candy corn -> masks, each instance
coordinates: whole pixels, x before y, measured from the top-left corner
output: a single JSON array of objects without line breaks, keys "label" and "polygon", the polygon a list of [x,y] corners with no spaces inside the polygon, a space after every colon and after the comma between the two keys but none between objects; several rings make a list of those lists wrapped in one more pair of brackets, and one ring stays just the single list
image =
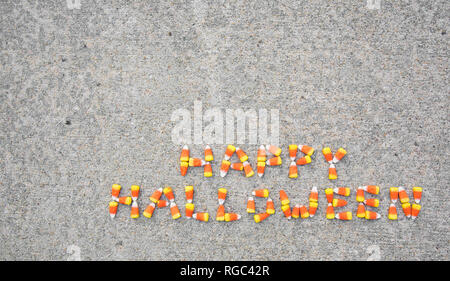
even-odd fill
[{"label": "candy corn", "polygon": [[398,192],[399,190],[399,194],[398,194],[400,201],[402,204],[407,203],[409,202],[409,198],[407,194],[405,189],[403,187],[399,187]]},{"label": "candy corn", "polygon": [[289,148],[289,156],[292,161],[294,161],[295,160],[297,155],[298,147],[297,145],[293,144],[294,145],[289,145],[288,150]]},{"label": "candy corn", "polygon": [[182,176],[184,176],[187,174],[188,166],[189,168],[189,163],[187,162],[180,162],[180,172]]},{"label": "candy corn", "polygon": [[188,203],[192,203],[193,199],[193,196],[194,190],[193,186],[185,186],[185,192],[186,200]]},{"label": "candy corn", "polygon": [[235,162],[237,163],[232,163],[231,165],[231,169],[239,171],[242,171],[244,168],[243,163],[239,162]]},{"label": "candy corn", "polygon": [[298,171],[297,166],[295,162],[291,162],[289,169],[289,178],[297,178],[298,176]]},{"label": "candy corn", "polygon": [[407,218],[411,217],[412,209],[411,211],[411,206],[409,202],[404,203],[402,204],[402,208],[404,213]]},{"label": "candy corn", "polygon": [[224,205],[219,205],[216,216],[216,221],[225,221],[225,210]]},{"label": "candy corn", "polygon": [[199,213],[194,213],[192,217],[197,220],[207,222],[209,219],[209,213],[201,212]]},{"label": "candy corn", "polygon": [[266,150],[268,151],[275,156],[279,156],[281,153],[281,148],[278,147],[273,145],[266,145]]},{"label": "candy corn", "polygon": [[391,203],[388,211],[388,218],[391,220],[396,220],[398,219],[397,210],[395,204]]},{"label": "candy corn", "polygon": [[311,159],[310,156],[306,155],[306,156],[299,158],[296,163],[298,165],[305,165],[311,163]]},{"label": "candy corn", "polygon": [[170,204],[170,208],[171,214],[173,219],[177,219],[181,217],[181,215],[176,203],[175,202],[171,202]]},{"label": "candy corn", "polygon": [[158,188],[150,197],[150,200],[155,203],[159,203],[158,202],[163,192],[163,189],[162,188]]},{"label": "candy corn", "polygon": [[174,195],[172,190],[171,187],[165,187],[163,190],[163,192],[166,197],[169,201],[174,201]]},{"label": "candy corn", "polygon": [[265,213],[262,213],[254,215],[254,219],[256,223],[258,223],[264,220],[270,216],[270,214]]},{"label": "candy corn", "polygon": [[275,212],[274,203],[272,199],[270,198],[267,199],[266,208],[266,213],[270,214],[274,214]]},{"label": "candy corn", "polygon": [[157,204],[157,207],[160,208],[161,208],[169,206],[169,202],[165,200],[159,200]]},{"label": "candy corn", "polygon": [[267,157],[266,156],[266,150],[264,146],[265,145],[261,145],[258,150],[257,155],[257,162],[265,162]]},{"label": "candy corn", "polygon": [[231,162],[226,160],[223,160],[221,166],[220,171],[220,175],[221,177],[225,177],[228,172],[229,168],[230,168]]},{"label": "candy corn", "polygon": [[212,167],[210,162],[206,162],[204,166],[204,177],[212,177]]},{"label": "candy corn", "polygon": [[311,202],[318,202],[318,190],[316,186],[313,186],[310,193],[309,200]]},{"label": "candy corn", "polygon": [[417,204],[412,204],[411,213],[411,218],[413,219],[417,218],[418,215],[421,209],[421,205]]},{"label": "candy corn", "polygon": [[348,196],[350,195],[350,188],[346,187],[338,187],[333,189],[334,193],[339,194],[337,195]]},{"label": "candy corn", "polygon": [[236,149],[236,153],[238,157],[242,163],[248,160],[248,156],[247,155],[243,150],[238,147]]},{"label": "candy corn", "polygon": [[150,203],[144,211],[143,214],[143,216],[147,218],[151,218],[156,207],[155,203],[151,202],[153,203]]},{"label": "candy corn", "polygon": [[249,197],[247,201],[247,213],[255,213],[255,202],[253,197]]},{"label": "candy corn", "polygon": [[339,148],[337,152],[335,154],[332,161],[334,163],[338,163],[347,153],[345,149],[341,148]]},{"label": "candy corn", "polygon": [[390,198],[392,203],[396,203],[398,199],[398,195],[399,191],[397,187],[390,187]]},{"label": "candy corn", "polygon": [[363,202],[365,199],[364,189],[362,187],[358,187],[357,189],[356,196],[356,201],[359,202]]},{"label": "candy corn", "polygon": [[245,175],[247,177],[252,177],[254,174],[254,172],[250,164],[248,164],[250,163],[246,161],[243,163]]},{"label": "candy corn", "polygon": [[139,193],[140,187],[137,185],[132,185],[131,188],[131,196],[133,201],[136,201],[139,195]]},{"label": "candy corn", "polygon": [[114,201],[111,201],[109,204],[109,213],[111,218],[114,218],[117,212],[118,206],[118,202]]},{"label": "candy corn", "polygon": [[223,188],[219,188],[218,191],[218,201],[220,205],[223,205],[225,201],[227,193],[227,189]]},{"label": "candy corn", "polygon": [[[422,195],[422,188],[420,187],[413,187],[413,197],[416,204],[420,203]],[[413,206],[414,208],[414,205]]]},{"label": "candy corn", "polygon": [[371,198],[364,201],[364,203],[365,205],[373,207],[378,207],[379,205],[379,200],[375,198]]},{"label": "candy corn", "polygon": [[257,173],[259,177],[262,177],[264,174],[266,162],[257,162]]},{"label": "candy corn", "polygon": [[280,196],[280,200],[282,205],[286,205],[290,203],[290,201],[285,191],[284,190],[280,190],[279,194]]},{"label": "candy corn", "polygon": [[204,153],[205,153],[205,160],[206,162],[210,162],[214,160],[214,159],[211,147],[208,145],[206,145]]},{"label": "candy corn", "polygon": [[382,216],[376,212],[372,211],[370,211],[366,210],[365,218],[368,220],[375,220],[380,218]]},{"label": "candy corn", "polygon": [[121,204],[130,205],[132,202],[132,197],[131,197],[125,196],[127,197],[119,197],[116,201]]},{"label": "candy corn", "polygon": [[332,203],[333,199],[333,192],[334,192],[332,188],[329,188],[325,189],[325,192],[327,200],[328,203]]},{"label": "candy corn", "polygon": [[352,220],[352,213],[348,211],[346,212],[341,212],[336,214],[335,217],[336,219],[343,220]]},{"label": "candy corn", "polygon": [[139,210],[138,205],[136,201],[133,201],[131,208],[131,210],[130,217],[134,219],[139,217]]},{"label": "candy corn", "polygon": [[318,207],[318,202],[310,201],[309,204],[309,211],[310,217],[313,217],[315,214]]},{"label": "candy corn", "polygon": [[206,163],[203,159],[197,158],[189,158],[189,167],[201,167],[205,165]]},{"label": "candy corn", "polygon": [[365,191],[371,194],[379,194],[380,189],[379,186],[373,185],[363,186],[364,191]]},{"label": "candy corn", "polygon": [[322,149],[322,152],[325,158],[325,160],[331,164],[333,159],[333,156],[330,148],[328,147],[326,147]]},{"label": "candy corn", "polygon": [[281,208],[286,218],[289,219],[291,218],[291,209],[289,205],[282,205]]},{"label": "candy corn", "polygon": [[195,205],[191,203],[187,203],[185,206],[185,214],[186,218],[190,219],[190,217],[191,219],[194,211]]},{"label": "candy corn", "polygon": [[314,153],[314,149],[312,147],[305,145],[298,145],[298,149],[305,154],[309,156],[310,156]]},{"label": "candy corn", "polygon": [[360,218],[365,218],[365,205],[363,203],[359,203],[357,210],[357,217]]},{"label": "candy corn", "polygon": [[180,162],[188,162],[189,160],[189,149],[187,145],[184,145],[181,152],[180,158]]},{"label": "candy corn", "polygon": [[114,200],[118,198],[120,193],[121,187],[121,186],[117,184],[113,184],[112,187],[111,196],[112,194],[112,199]]},{"label": "candy corn", "polygon": [[300,208],[300,215],[302,219],[305,219],[309,217],[310,215],[307,208],[306,207],[306,206],[301,205]]},{"label": "candy corn", "polygon": [[258,190],[254,190],[252,193],[253,196],[267,198],[269,194],[269,190],[267,189],[260,189]]},{"label": "candy corn", "polygon": [[334,209],[331,203],[328,203],[328,205],[326,211],[326,218],[329,219],[334,219],[335,217]]},{"label": "candy corn", "polygon": [[336,168],[334,164],[330,164],[329,171],[329,178],[330,180],[334,180],[337,179],[337,173]]},{"label": "candy corn", "polygon": [[228,145],[226,151],[225,150],[224,160],[229,160],[236,150],[236,148],[232,145]]},{"label": "candy corn", "polygon": [[234,213],[226,213],[225,216],[225,221],[227,222],[239,220],[242,217],[238,214]]},{"label": "candy corn", "polygon": [[280,156],[275,156],[277,157],[273,157],[267,160],[266,163],[267,166],[278,166],[282,164],[282,160]]},{"label": "candy corn", "polygon": [[291,217],[296,219],[300,217],[300,205],[298,204],[296,204],[293,208],[292,210]]},{"label": "candy corn", "polygon": [[346,205],[347,205],[347,201],[342,199],[334,198],[336,199],[333,199],[332,203],[333,207],[342,207]]}]

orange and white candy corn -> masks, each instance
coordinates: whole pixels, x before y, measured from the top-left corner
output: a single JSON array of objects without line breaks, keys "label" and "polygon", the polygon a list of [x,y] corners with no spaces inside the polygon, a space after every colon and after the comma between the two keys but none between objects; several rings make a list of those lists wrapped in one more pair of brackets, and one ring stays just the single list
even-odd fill
[{"label": "orange and white candy corn", "polygon": [[300,217],[300,205],[298,204],[296,204],[292,209],[291,217],[296,219]]},{"label": "orange and white candy corn", "polygon": [[382,216],[378,213],[373,211],[366,210],[365,219],[370,220],[375,220],[380,218]]},{"label": "orange and white candy corn", "polygon": [[398,199],[399,191],[397,187],[390,187],[390,198],[392,203],[396,203]]},{"label": "orange and white candy corn", "polygon": [[143,213],[143,216],[147,218],[151,218],[153,214],[156,207],[155,202],[154,204],[153,202],[149,204],[146,208]]},{"label": "orange and white candy corn", "polygon": [[252,177],[254,174],[254,172],[250,164],[248,163],[250,162],[245,161],[243,164],[244,168],[244,172],[246,177]]},{"label": "orange and white candy corn", "polygon": [[357,211],[357,215],[355,215],[359,218],[365,218],[365,205],[363,203],[359,203],[358,206]]},{"label": "orange and white candy corn", "polygon": [[242,163],[248,160],[248,156],[247,155],[243,150],[238,147],[236,149],[236,153],[239,159]]},{"label": "orange and white candy corn", "polygon": [[408,202],[401,204],[404,213],[407,218],[411,217],[412,210],[411,209],[411,204]]},{"label": "orange and white candy corn", "polygon": [[[416,204],[420,203],[422,195],[422,187],[413,187],[413,197]],[[413,206],[414,208],[414,205]]]},{"label": "orange and white candy corn", "polygon": [[212,167],[210,162],[206,162],[204,166],[204,177],[212,177]]},{"label": "orange and white candy corn", "polygon": [[140,187],[137,185],[132,185],[131,188],[131,196],[133,201],[136,201],[139,195]]},{"label": "orange and white candy corn", "polygon": [[185,176],[187,173],[189,165],[189,162],[180,162],[180,172],[182,176]]},{"label": "orange and white candy corn", "polygon": [[291,209],[289,205],[282,205],[281,208],[284,214],[287,219],[291,219]]},{"label": "orange and white candy corn", "polygon": [[278,147],[273,145],[266,145],[266,150],[268,151],[275,156],[279,156],[280,155],[282,150]]},{"label": "orange and white candy corn", "polygon": [[191,203],[187,203],[185,206],[185,215],[188,219],[192,218],[193,213],[194,211],[195,205]]},{"label": "orange and white candy corn", "polygon": [[330,148],[328,147],[326,147],[322,149],[322,152],[324,156],[326,161],[331,164],[333,159],[333,155]]},{"label": "orange and white candy corn", "polygon": [[365,198],[365,196],[363,187],[359,187],[357,188],[356,197],[356,201],[359,202],[364,202]]},{"label": "orange and white candy corn", "polygon": [[298,145],[298,149],[305,154],[309,156],[312,156],[314,152],[314,149],[312,147],[305,145]]},{"label": "orange and white candy corn", "polygon": [[231,169],[239,171],[241,171],[245,168],[244,167],[242,162],[236,162],[231,164]]},{"label": "orange and white candy corn", "polygon": [[211,147],[208,145],[206,145],[204,153],[205,155],[205,160],[206,162],[210,162],[214,160],[213,153]]},{"label": "orange and white candy corn", "polygon": [[169,202],[165,200],[159,200],[157,204],[158,209],[159,208],[163,208],[169,206]]},{"label": "orange and white candy corn", "polygon": [[111,195],[113,200],[117,199],[119,196],[121,188],[121,186],[117,184],[113,184],[112,187]]},{"label": "orange and white candy corn", "polygon": [[334,162],[332,163],[338,163],[347,153],[345,149],[341,148],[339,148],[337,152],[335,154],[332,161]]},{"label": "orange and white candy corn", "polygon": [[419,214],[421,209],[421,205],[417,204],[412,204],[411,211],[411,218],[413,219],[417,218],[417,217]]},{"label": "orange and white candy corn", "polygon": [[257,155],[257,162],[265,162],[267,159],[266,150],[264,145],[261,145],[258,150]]},{"label": "orange and white candy corn", "polygon": [[334,193],[339,194],[337,195],[348,196],[350,195],[350,188],[346,187],[338,187],[333,189]]},{"label": "orange and white candy corn", "polygon": [[174,195],[171,187],[165,187],[163,190],[163,192],[166,197],[169,201],[174,201]]},{"label": "orange and white candy corn", "polygon": [[177,219],[181,217],[181,215],[177,205],[175,202],[171,202],[170,204],[170,208],[171,214],[173,219]]},{"label": "orange and white candy corn", "polygon": [[247,201],[247,213],[255,213],[255,201],[253,197],[249,197]]},{"label": "orange and white candy corn", "polygon": [[343,199],[335,198],[334,198],[332,202],[333,207],[342,207],[347,205],[347,201]]},{"label": "orange and white candy corn", "polygon": [[305,219],[309,217],[310,215],[306,206],[302,205],[300,207],[300,215],[302,219]]},{"label": "orange and white candy corn", "polygon": [[264,174],[266,162],[257,162],[257,173],[259,177],[262,177]]},{"label": "orange and white candy corn", "polygon": [[298,146],[294,144],[293,145],[289,145],[288,150],[289,148],[289,156],[292,161],[294,161],[295,160],[297,156]]},{"label": "orange and white candy corn", "polygon": [[370,198],[364,201],[364,203],[365,205],[373,207],[378,207],[379,205],[379,200],[376,198]]},{"label": "orange and white candy corn", "polygon": [[371,194],[379,194],[380,188],[379,186],[373,185],[363,186],[364,191],[365,191]]},{"label": "orange and white candy corn", "polygon": [[333,219],[335,218],[335,214],[334,209],[331,203],[328,203],[328,205],[326,211],[326,218],[329,219]]},{"label": "orange and white candy corn", "polygon": [[301,166],[304,165],[311,163],[311,157],[307,155],[303,157],[302,157],[297,160],[296,164]]},{"label": "orange and white candy corn", "polygon": [[225,221],[227,222],[239,220],[242,217],[239,214],[235,213],[226,213],[225,216]]},{"label": "orange and white candy corn", "polygon": [[309,211],[310,217],[314,217],[315,214],[318,207],[318,202],[310,201],[309,204]]},{"label": "orange and white candy corn", "polygon": [[192,203],[193,200],[194,188],[193,186],[185,186],[185,192],[186,200],[188,203]]},{"label": "orange and white candy corn", "polygon": [[131,210],[130,217],[134,219],[138,218],[139,216],[139,210],[138,205],[136,201],[133,201],[131,208]]},{"label": "orange and white candy corn", "polygon": [[209,219],[209,213],[203,212],[198,212],[200,213],[195,213],[193,214],[193,218],[197,220],[207,222]]},{"label": "orange and white candy corn", "polygon": [[349,211],[345,212],[341,212],[336,214],[335,217],[336,219],[343,220],[352,220],[352,213]]},{"label": "orange and white candy corn", "polygon": [[267,166],[278,166],[282,164],[282,160],[280,156],[275,156],[277,157],[273,157],[267,160],[266,163]]},{"label": "orange and white candy corn", "polygon": [[149,197],[152,202],[157,203],[158,203],[159,200],[163,192],[163,189],[161,188],[159,188]]},{"label": "orange and white candy corn", "polygon": [[216,215],[216,221],[225,221],[225,209],[224,205],[219,205]]},{"label": "orange and white candy corn", "polygon": [[114,218],[117,212],[118,208],[118,202],[114,201],[111,201],[109,204],[109,213],[111,218]]},{"label": "orange and white candy corn", "polygon": [[219,188],[218,191],[218,201],[220,205],[223,205],[225,201],[227,194],[227,189],[225,188]]},{"label": "orange and white candy corn", "polygon": [[388,218],[391,220],[397,220],[398,218],[397,210],[395,204],[391,203],[388,211]]},{"label": "orange and white candy corn", "polygon": [[330,180],[334,180],[337,179],[337,173],[336,168],[334,164],[330,164],[329,171],[329,178]]},{"label": "orange and white candy corn", "polygon": [[197,158],[189,158],[189,167],[201,167],[205,165],[206,163],[203,159]]},{"label": "orange and white candy corn", "polygon": [[313,186],[310,193],[309,200],[311,202],[318,202],[318,190],[316,186]]},{"label": "orange and white candy corn", "polygon": [[407,194],[405,189],[403,187],[399,187],[399,197],[400,201],[402,204],[407,203],[409,202],[409,198]]},{"label": "orange and white candy corn", "polygon": [[181,152],[180,158],[180,162],[188,162],[189,160],[189,149],[187,145],[184,145]]},{"label": "orange and white candy corn", "polygon": [[282,205],[286,205],[290,203],[290,201],[285,191],[284,190],[280,190],[279,194],[280,196],[280,200]]},{"label": "orange and white candy corn", "polygon": [[297,166],[295,162],[291,162],[289,169],[289,173],[288,177],[291,178],[297,178],[298,176],[298,171]]},{"label": "orange and white candy corn", "polygon": [[236,150],[236,149],[237,148],[232,145],[228,145],[225,152],[224,158],[225,160],[229,160],[232,156]]},{"label": "orange and white candy corn", "polygon": [[328,189],[325,189],[326,198],[328,203],[332,203],[334,195],[333,191],[334,192],[335,191],[331,188],[326,188]]},{"label": "orange and white candy corn", "polygon": [[227,160],[223,160],[221,166],[220,171],[220,175],[221,177],[225,177],[228,172],[229,168],[230,168],[231,162]]},{"label": "orange and white candy corn", "polygon": [[252,193],[252,195],[258,197],[267,198],[269,194],[269,190],[267,189],[257,189],[259,190],[254,190]]},{"label": "orange and white candy corn", "polygon": [[275,209],[273,200],[270,198],[267,199],[266,208],[266,213],[270,214],[274,214],[275,213]]},{"label": "orange and white candy corn", "polygon": [[266,219],[271,215],[266,213],[265,213],[262,213],[254,215],[254,219],[256,223],[258,223]]},{"label": "orange and white candy corn", "polygon": [[124,197],[120,197],[116,200],[119,204],[130,205],[132,202],[132,197],[126,196]]}]

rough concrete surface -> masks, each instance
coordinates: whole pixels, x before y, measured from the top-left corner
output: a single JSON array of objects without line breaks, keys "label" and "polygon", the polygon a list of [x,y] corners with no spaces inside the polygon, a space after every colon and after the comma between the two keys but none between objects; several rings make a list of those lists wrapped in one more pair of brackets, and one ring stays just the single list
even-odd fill
[{"label": "rough concrete surface", "polygon": [[[449,260],[449,147],[448,26],[450,5],[448,1],[381,1],[379,6],[362,1],[207,1],[68,1],[2,1],[0,5],[1,19],[0,169],[0,260],[7,260],[318,260]],[[203,108],[280,109],[280,137],[284,162],[282,167],[270,168],[263,178],[245,178],[236,171],[222,179],[217,174],[226,143],[212,145],[216,158],[213,163],[214,177],[205,179],[200,168],[191,169],[185,178],[179,175],[178,162],[181,145],[172,141],[172,113],[181,107],[192,111],[196,100],[203,102]],[[180,209],[184,208],[184,187],[187,183],[195,186],[197,211],[208,211],[214,219],[217,203],[217,188],[226,186],[230,192],[225,207],[243,216],[240,222],[226,223],[169,219],[169,210],[157,210],[152,220],[141,216],[154,189],[168,185],[173,186]],[[324,188],[340,186],[352,187],[349,206],[341,209],[356,212],[355,187],[367,184],[381,185],[380,220],[371,222],[355,218],[352,222],[326,221]],[[407,220],[399,207],[399,221],[387,220],[389,186],[405,186],[410,194],[413,186],[424,187],[422,211],[416,221]],[[283,187],[295,203],[306,203],[312,185],[320,188],[319,210],[315,218],[302,221],[287,221],[281,214],[278,192]],[[130,185],[139,184],[142,188],[140,199],[141,217],[136,220],[129,218],[129,206],[120,206],[116,219],[110,220],[107,209],[112,183],[123,185],[122,195],[130,194]],[[269,187],[278,213],[257,225],[245,211],[246,197],[256,187]],[[287,144],[305,142],[318,150],[311,164],[299,168],[300,177],[294,180],[287,177]],[[320,151],[325,145],[347,148],[348,154],[337,166],[339,179],[331,183],[327,178],[327,166]],[[258,144],[241,144],[254,166]],[[192,154],[201,156],[204,144],[191,145]],[[257,200],[257,208],[263,212],[264,200]]]}]

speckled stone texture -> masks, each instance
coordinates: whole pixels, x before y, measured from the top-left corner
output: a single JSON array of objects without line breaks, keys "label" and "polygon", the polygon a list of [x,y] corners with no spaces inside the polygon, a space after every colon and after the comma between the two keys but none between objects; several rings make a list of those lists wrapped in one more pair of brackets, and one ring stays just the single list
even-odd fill
[{"label": "speckled stone texture", "polygon": [[[80,6],[62,1],[1,1],[0,142],[0,260],[7,260],[331,260],[449,260],[449,147],[448,26],[450,5],[448,1],[381,1],[380,10],[362,1],[210,1],[105,1],[80,0]],[[175,124],[170,119],[175,109],[184,108],[192,111],[195,100],[202,101],[204,110],[211,108],[280,109],[280,143],[283,148],[283,167],[269,168],[263,178],[246,178],[234,171],[224,179],[218,176],[220,163],[226,144],[212,145],[216,158],[213,163],[214,177],[205,179],[200,168],[190,170],[185,178],[179,176],[178,161],[181,145],[172,143],[171,134]],[[172,221],[167,210],[157,210],[153,218],[129,219],[129,207],[121,206],[114,221],[109,218],[107,209],[112,183],[121,183],[124,195],[129,194],[132,183],[143,186],[139,202],[142,213],[154,189],[168,185],[173,186],[180,209],[184,209],[184,185],[194,184],[196,211],[209,211],[213,219],[217,206],[217,189],[224,186],[230,191],[225,207],[242,215],[241,221],[230,223],[201,223],[183,218]],[[352,191],[348,206],[341,209],[356,212],[355,188],[367,184],[381,185],[380,220],[371,222],[355,218],[352,222],[326,221],[324,187],[350,186]],[[410,194],[413,186],[424,187],[421,215],[416,221],[406,220],[399,208],[399,221],[392,222],[387,219],[389,186],[405,186]],[[283,187],[295,203],[306,203],[312,184],[320,188],[319,208],[315,218],[302,221],[288,221],[282,217],[278,193]],[[269,187],[278,213],[257,225],[245,211],[246,196],[256,187]],[[311,164],[299,168],[300,176],[296,180],[287,178],[288,165],[287,144],[304,143],[313,146],[317,152]],[[327,178],[327,166],[320,151],[325,146],[347,148],[348,154],[337,166],[339,179],[331,183]],[[258,145],[241,144],[254,166]],[[191,154],[201,156],[204,145],[191,145]],[[264,211],[264,200],[257,200],[258,211]]]}]

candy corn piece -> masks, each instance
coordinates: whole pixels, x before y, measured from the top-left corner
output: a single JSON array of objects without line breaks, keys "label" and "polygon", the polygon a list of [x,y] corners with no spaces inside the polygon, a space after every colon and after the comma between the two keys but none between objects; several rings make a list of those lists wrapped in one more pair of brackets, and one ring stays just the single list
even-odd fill
[{"label": "candy corn piece", "polygon": [[280,155],[282,150],[278,147],[273,145],[266,145],[266,150],[268,151],[275,156],[279,156]]},{"label": "candy corn piece", "polygon": [[328,203],[328,205],[326,211],[326,218],[329,219],[334,219],[335,217],[334,209],[331,203]]},{"label": "candy corn piece", "polygon": [[185,214],[186,218],[190,219],[190,217],[191,219],[194,211],[195,205],[191,203],[187,203],[185,206]]},{"label": "candy corn piece", "polygon": [[359,203],[358,206],[357,211],[357,215],[355,215],[359,218],[365,218],[365,205],[363,203]]},{"label": "candy corn piece", "polygon": [[158,203],[159,200],[163,192],[163,189],[161,188],[159,188],[149,197],[152,202],[157,203]]},{"label": "candy corn piece", "polygon": [[158,209],[159,208],[163,208],[169,206],[169,202],[165,200],[159,200],[157,204]]},{"label": "candy corn piece", "polygon": [[171,214],[173,219],[177,219],[181,217],[181,215],[177,205],[175,202],[171,202],[170,204],[170,208]]},{"label": "candy corn piece", "polygon": [[362,187],[358,187],[357,189],[356,196],[356,201],[359,202],[364,202],[365,198],[364,189]]},{"label": "candy corn piece", "polygon": [[402,204],[402,208],[404,213],[407,218],[411,217],[412,209],[411,211],[411,206],[409,202],[404,203]]},{"label": "candy corn piece", "polygon": [[296,164],[302,166],[300,165],[305,165],[311,163],[311,157],[307,155],[303,157],[302,157],[297,160]]},{"label": "candy corn piece", "polygon": [[343,199],[335,198],[334,198],[332,202],[333,207],[342,207],[347,205],[347,201]]},{"label": "candy corn piece", "polygon": [[143,213],[143,216],[147,218],[151,218],[156,207],[155,202],[154,204],[153,202],[149,204],[146,208]]},{"label": "candy corn piece", "polygon": [[221,177],[225,177],[228,172],[229,168],[230,168],[231,162],[226,160],[223,160],[221,166],[220,171],[220,175]]},{"label": "candy corn piece", "polygon": [[296,204],[293,208],[292,210],[291,217],[296,219],[300,217],[300,205],[298,204]]},{"label": "candy corn piece", "polygon": [[391,220],[397,220],[398,218],[397,210],[395,204],[391,203],[388,211],[388,218]]},{"label": "candy corn piece", "polygon": [[365,205],[373,207],[378,207],[379,205],[379,200],[375,198],[371,198],[364,201],[364,203]]},{"label": "candy corn piece", "polygon": [[197,158],[189,158],[189,167],[201,167],[205,165],[206,163],[203,159]]},{"label": "candy corn piece", "polygon": [[216,221],[225,221],[225,210],[224,205],[219,205],[216,216]]},{"label": "candy corn piece", "polygon": [[284,214],[287,219],[291,219],[291,209],[289,205],[282,205],[281,208]]},{"label": "candy corn piece", "polygon": [[111,218],[114,218],[117,212],[118,208],[118,202],[114,201],[110,201],[112,202],[109,202],[109,213]]},{"label": "candy corn piece", "polygon": [[289,169],[289,178],[297,178],[298,176],[298,171],[297,166],[295,162],[291,162]]},{"label": "candy corn piece", "polygon": [[333,189],[334,193],[339,194],[337,195],[348,196],[350,195],[350,188],[346,187],[338,187]]},{"label": "candy corn piece", "polygon": [[259,190],[254,190],[252,193],[252,195],[258,197],[267,198],[269,194],[269,190],[267,189],[257,189]]},{"label": "candy corn piece", "polygon": [[270,216],[270,214],[265,213],[262,213],[254,215],[254,219],[256,223],[258,223],[264,220]]},{"label": "candy corn piece", "polygon": [[266,213],[270,214],[274,214],[275,212],[274,203],[272,199],[270,198],[267,199],[266,208]]},{"label": "candy corn piece", "polygon": [[242,217],[238,214],[234,213],[226,213],[225,216],[225,221],[227,222],[239,220]]},{"label": "candy corn piece", "polygon": [[376,212],[372,211],[370,211],[366,210],[365,218],[368,220],[375,220],[380,218],[382,216]]},{"label": "candy corn piece", "polygon": [[204,177],[212,177],[212,167],[210,162],[206,162],[204,166]]},{"label": "candy corn piece", "polygon": [[112,199],[114,200],[118,198],[120,193],[121,187],[121,186],[117,184],[113,184],[112,187],[111,196],[112,194]]},{"label": "candy corn piece", "polygon": [[399,187],[399,194],[398,194],[400,201],[402,204],[407,203],[409,202],[409,198],[407,194],[405,189],[403,187]]},{"label": "candy corn piece", "polygon": [[219,188],[218,191],[218,201],[220,205],[223,205],[225,201],[227,193],[227,189],[223,188]]},{"label": "candy corn piece", "polygon": [[380,189],[379,186],[373,185],[363,186],[364,191],[365,191],[371,194],[379,194]]},{"label": "candy corn piece", "polygon": [[231,165],[231,169],[239,171],[242,171],[244,168],[243,163],[239,162],[235,162],[237,163],[232,163]]},{"label": "candy corn piece", "polygon": [[399,191],[397,187],[390,187],[390,198],[392,203],[396,203],[398,199],[398,195]]},{"label": "candy corn piece", "polygon": [[180,172],[182,176],[184,176],[188,173],[187,172],[189,166],[189,162],[180,162]]},{"label": "candy corn piece", "polygon": [[290,203],[290,201],[285,191],[284,190],[280,190],[279,194],[280,196],[280,200],[282,205],[286,205]]},{"label": "candy corn piece", "polygon": [[166,197],[169,201],[174,201],[174,195],[172,190],[171,187],[165,187],[163,190],[163,192]]},{"label": "candy corn piece", "polygon": [[[423,191],[421,187],[413,187],[413,197],[416,204],[420,203],[422,195],[422,191]],[[413,206],[414,208],[414,205]]]},{"label": "candy corn piece", "polygon": [[238,157],[242,163],[248,160],[248,156],[247,155],[243,150],[238,147],[236,149],[236,153]]},{"label": "candy corn piece", "polygon": [[337,152],[335,154],[332,161],[334,162],[332,163],[338,163],[347,153],[345,149],[341,148],[339,148]]},{"label": "candy corn piece", "polygon": [[257,173],[259,177],[262,177],[264,174],[266,162],[257,162]]},{"label": "candy corn piece", "polygon": [[249,197],[247,201],[247,213],[255,213],[255,201],[253,197]]},{"label": "candy corn piece", "polygon": [[267,159],[265,146],[263,145],[261,145],[258,150],[257,155],[257,162],[265,162]]},{"label": "candy corn piece", "polygon": [[193,218],[197,220],[207,222],[209,219],[209,213],[203,212],[199,212],[201,213],[195,213],[193,214]]},{"label": "candy corn piece", "polygon": [[330,148],[328,147],[326,147],[322,149],[322,152],[324,156],[326,161],[331,164],[333,159],[333,156]]},{"label": "candy corn piece", "polygon": [[302,219],[305,219],[309,217],[310,215],[306,206],[301,205],[300,208],[300,215]]},{"label": "candy corn piece", "polygon": [[225,152],[224,158],[225,160],[229,160],[236,150],[236,148],[232,145],[228,145]]},{"label": "candy corn piece", "polygon": [[329,188],[325,189],[325,192],[327,200],[328,203],[332,203],[333,199],[334,195],[333,197],[333,192],[334,192],[332,188]]},{"label": "candy corn piece", "polygon": [[132,185],[131,188],[131,196],[133,201],[136,201],[139,195],[139,193],[140,187],[137,185]]},{"label": "candy corn piece", "polygon": [[341,212],[336,214],[335,217],[336,219],[343,220],[352,220],[352,213],[349,211],[345,212]]},{"label": "candy corn piece", "polygon": [[187,145],[184,145],[181,152],[180,158],[180,162],[188,162],[189,160],[189,149]]},{"label": "candy corn piece", "polygon": [[206,162],[210,162],[214,160],[214,159],[211,147],[208,145],[206,145],[204,153],[205,153],[205,160]]},{"label": "candy corn piece", "polygon": [[267,160],[266,163],[267,166],[278,166],[282,164],[282,160],[280,156],[275,156],[277,157],[273,157]]},{"label": "candy corn piece", "polygon": [[314,217],[315,214],[318,207],[318,202],[310,201],[309,204],[309,211],[310,217]]},{"label": "candy corn piece", "polygon": [[416,219],[419,214],[421,209],[421,205],[417,204],[412,204],[411,213],[411,217],[412,219]]},{"label": "candy corn piece", "polygon": [[192,203],[193,199],[193,196],[194,190],[193,186],[185,186],[185,192],[186,200],[188,203]]},{"label": "candy corn piece", "polygon": [[336,168],[334,164],[330,164],[329,171],[329,178],[330,180],[334,180],[337,179],[337,173]]},{"label": "candy corn piece", "polygon": [[139,216],[139,210],[138,205],[136,201],[133,201],[131,208],[131,210],[130,217],[134,219],[138,218]]},{"label": "candy corn piece", "polygon": [[295,160],[297,155],[298,147],[297,145],[293,144],[294,145],[289,145],[289,156],[292,161],[294,161]]},{"label": "candy corn piece", "polygon": [[250,164],[248,164],[250,163],[246,161],[243,163],[245,175],[247,177],[252,177],[254,174],[254,172]]},{"label": "candy corn piece", "polygon": [[309,156],[312,156],[314,152],[314,149],[312,147],[305,145],[298,145],[298,149],[305,154]]},{"label": "candy corn piece", "polygon": [[131,197],[125,196],[127,197],[120,197],[116,200],[119,204],[130,205],[132,202],[132,197]]},{"label": "candy corn piece", "polygon": [[310,193],[309,200],[311,202],[318,202],[318,190],[316,186],[313,186]]}]

